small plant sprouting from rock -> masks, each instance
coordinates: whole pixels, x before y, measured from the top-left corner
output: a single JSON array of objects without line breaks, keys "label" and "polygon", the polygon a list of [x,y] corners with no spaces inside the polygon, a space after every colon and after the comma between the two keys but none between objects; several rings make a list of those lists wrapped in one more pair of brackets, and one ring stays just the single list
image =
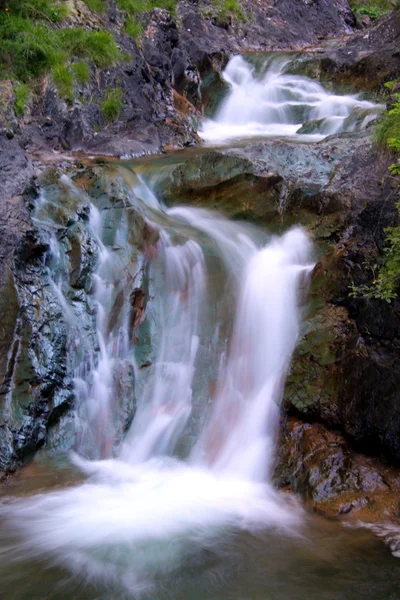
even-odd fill
[{"label": "small plant sprouting from rock", "polygon": [[122,110],[123,105],[122,100],[122,90],[118,88],[107,91],[105,97],[101,103],[101,109],[103,116],[108,123],[113,122],[120,114]]}]

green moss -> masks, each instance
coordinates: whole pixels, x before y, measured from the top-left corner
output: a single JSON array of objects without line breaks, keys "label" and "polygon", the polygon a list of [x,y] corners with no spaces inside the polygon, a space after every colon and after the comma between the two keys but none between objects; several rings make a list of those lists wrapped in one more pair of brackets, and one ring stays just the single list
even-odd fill
[{"label": "green moss", "polygon": [[75,79],[77,83],[82,84],[87,84],[90,80],[90,69],[88,65],[83,61],[78,61],[73,63],[71,67]]},{"label": "green moss", "polygon": [[101,110],[104,117],[107,122],[111,122],[115,120],[120,114],[123,106],[122,99],[122,89],[118,88],[107,91],[105,97],[101,103]]},{"label": "green moss", "polygon": [[24,84],[19,84],[15,89],[15,94],[16,98],[14,106],[15,113],[19,116],[23,116],[25,111],[25,106],[30,93],[28,85]]}]

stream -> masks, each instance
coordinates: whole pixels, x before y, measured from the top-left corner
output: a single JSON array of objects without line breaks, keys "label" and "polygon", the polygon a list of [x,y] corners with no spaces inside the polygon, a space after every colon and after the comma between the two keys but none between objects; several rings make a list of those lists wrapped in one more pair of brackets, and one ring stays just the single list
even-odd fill
[{"label": "stream", "polygon": [[[49,432],[46,449],[0,490],[0,575],[4,599],[99,600],[134,598],[316,600],[397,599],[400,564],[385,545],[369,531],[310,515],[294,496],[275,489],[272,480],[279,427],[279,409],[287,373],[299,333],[316,254],[306,230],[295,226],[278,236],[261,227],[225,218],[221,213],[189,205],[166,205],[161,190],[173,167],[185,160],[185,151],[175,155],[94,166],[100,185],[95,193],[67,175],[42,189],[31,218],[49,243],[44,260],[48,297],[57,303],[68,341],[68,362],[74,395],[74,406]],[[232,58],[223,74],[230,88],[214,116],[204,121],[200,133],[207,144],[228,144],[246,138],[278,136],[300,143],[319,140],[334,133],[365,128],[380,110],[378,106],[357,96],[337,96],[308,78],[287,72],[288,58],[272,56],[259,71],[241,57]],[[73,238],[65,236],[65,211],[81,215],[74,225],[81,244],[82,283],[71,282]]]}]

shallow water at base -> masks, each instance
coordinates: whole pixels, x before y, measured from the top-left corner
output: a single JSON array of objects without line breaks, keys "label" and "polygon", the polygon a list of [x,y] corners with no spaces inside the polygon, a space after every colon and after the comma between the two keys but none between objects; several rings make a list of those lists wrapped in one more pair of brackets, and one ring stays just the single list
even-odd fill
[{"label": "shallow water at base", "polygon": [[[161,568],[153,571],[153,578],[151,587],[143,585],[131,594],[125,586],[133,581],[113,580],[91,583],[81,574],[71,575],[70,570],[35,558],[35,548],[33,543],[31,559],[13,562],[10,552],[6,561],[3,553],[0,565],[0,576],[2,584],[2,598],[10,600],[128,600],[134,597],[146,600],[382,600],[395,600],[399,599],[400,562],[391,556],[389,549],[368,531],[344,528],[340,523],[305,514],[302,526],[296,536],[285,535],[282,531],[261,530],[251,533],[232,527],[210,540],[200,540],[194,531],[192,543],[186,545],[183,552],[178,552],[177,544],[162,548],[158,546],[152,549],[154,561],[160,552],[165,556],[165,549],[170,558]],[[3,494],[17,496],[73,485],[82,477],[69,467],[38,459],[2,490]],[[1,529],[1,548],[16,546],[15,531],[8,530],[7,539],[3,523]],[[139,559],[127,551],[124,560],[120,557],[120,565],[130,565]],[[96,507],[96,499],[92,497],[94,511]]]}]

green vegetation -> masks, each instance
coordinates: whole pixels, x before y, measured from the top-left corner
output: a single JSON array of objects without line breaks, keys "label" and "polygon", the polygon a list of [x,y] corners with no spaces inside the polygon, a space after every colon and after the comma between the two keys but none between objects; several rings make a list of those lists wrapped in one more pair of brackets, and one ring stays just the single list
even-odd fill
[{"label": "green vegetation", "polygon": [[397,85],[400,81],[400,80],[396,79],[396,80],[386,82],[384,85],[384,86],[389,92],[392,91],[396,84]]},{"label": "green vegetation", "polygon": [[133,38],[134,41],[138,41],[143,33],[143,26],[140,21],[140,16],[147,12],[148,12],[155,8],[159,8],[167,10],[174,16],[176,15],[177,0],[116,0],[117,7],[125,12],[124,31]]},{"label": "green vegetation", "polygon": [[51,23],[60,23],[64,20],[68,13],[68,10],[66,2],[62,0],[58,2],[51,0],[29,0],[28,2],[25,0],[0,0],[0,12],[8,14],[17,15],[27,19],[47,21]]},{"label": "green vegetation", "polygon": [[226,21],[230,15],[231,16],[236,17],[238,20],[245,21],[246,19],[245,15],[240,5],[238,0],[213,0],[212,4],[214,9],[216,13],[217,18],[222,21]]},{"label": "green vegetation", "polygon": [[105,0],[84,0],[85,4],[87,5],[89,9],[96,13],[100,14],[104,14],[106,11],[107,6]]},{"label": "green vegetation", "polygon": [[360,14],[369,16],[373,20],[378,18],[390,12],[394,8],[392,0],[350,0],[350,3],[354,12]]},{"label": "green vegetation", "polygon": [[[358,297],[383,300],[389,302],[398,297],[400,286],[400,226],[386,228],[385,231],[387,238],[387,245],[384,251],[383,260],[381,264],[365,264],[369,268],[373,276],[373,280],[371,284],[366,284],[359,286],[351,285],[350,296],[357,298]],[[397,208],[400,213],[400,203],[397,203]]]},{"label": "green vegetation", "polygon": [[115,120],[120,114],[123,106],[122,99],[122,89],[118,88],[107,91],[104,99],[101,103],[101,110],[104,117],[107,122],[111,122]]},{"label": "green vegetation", "polygon": [[124,32],[130,36],[135,42],[138,41],[143,33],[143,27],[141,23],[134,18],[128,16],[125,21],[124,26]]},{"label": "green vegetation", "polygon": [[[400,289],[400,226],[385,228],[386,238],[386,245],[381,262],[374,264],[366,264],[367,269],[371,271],[373,278],[372,284],[366,284],[359,286],[351,286],[350,296],[384,300],[389,302],[398,296]],[[389,167],[390,175],[395,176],[400,176],[400,94],[395,94],[396,101],[391,109],[387,111],[379,123],[376,130],[376,140],[382,148],[392,153],[396,161]],[[388,90],[392,90],[397,81],[386,82],[385,86]],[[400,201],[396,206],[400,214]]]},{"label": "green vegetation", "polygon": [[382,146],[396,153],[400,153],[400,94],[395,94],[396,99],[397,99],[392,109],[386,113],[378,125],[376,132],[376,138],[378,143]]},{"label": "green vegetation", "polygon": [[15,113],[19,116],[23,116],[25,111],[25,106],[30,93],[28,85],[24,84],[19,84],[15,90],[15,94],[16,98],[14,106]]},{"label": "green vegetation", "polygon": [[[14,0],[0,12],[0,77],[7,78],[26,84],[36,78],[49,73],[57,87],[61,96],[69,101],[73,100],[75,82],[86,83],[90,78],[90,70],[85,61],[90,61],[97,67],[104,68],[110,66],[121,57],[114,38],[111,33],[103,31],[92,31],[79,27],[74,28],[70,27],[61,28],[60,24],[67,14],[67,7],[63,4],[57,4],[49,0],[33,0],[29,4],[20,0]],[[73,58],[81,59],[71,65]]]},{"label": "green vegetation", "polygon": [[72,102],[74,97],[74,79],[73,74],[70,68],[63,64],[58,64],[53,68],[52,73],[53,80],[61,97],[70,102]]},{"label": "green vegetation", "polygon": [[82,61],[77,61],[76,63],[72,64],[71,68],[73,72],[76,82],[82,85],[88,83],[90,80],[90,70],[88,64]]}]

